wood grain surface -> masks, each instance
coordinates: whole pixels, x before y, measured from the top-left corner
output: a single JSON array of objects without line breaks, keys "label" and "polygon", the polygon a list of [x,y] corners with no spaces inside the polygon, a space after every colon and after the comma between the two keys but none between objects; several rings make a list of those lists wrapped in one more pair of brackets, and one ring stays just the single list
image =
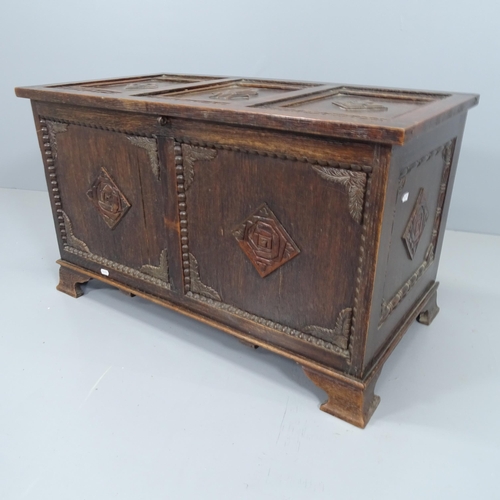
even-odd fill
[{"label": "wood grain surface", "polygon": [[264,347],[299,362],[308,376],[330,397],[321,409],[363,428],[379,402],[373,391],[384,362],[415,319],[429,325],[439,310],[436,300],[436,275],[467,110],[477,102],[478,96],[384,89],[318,83],[170,75],[155,75],[105,81],[82,82],[16,89],[18,95],[31,98],[61,253],[60,290],[77,298],[81,293],[80,284],[94,278],[220,327],[250,345]]}]

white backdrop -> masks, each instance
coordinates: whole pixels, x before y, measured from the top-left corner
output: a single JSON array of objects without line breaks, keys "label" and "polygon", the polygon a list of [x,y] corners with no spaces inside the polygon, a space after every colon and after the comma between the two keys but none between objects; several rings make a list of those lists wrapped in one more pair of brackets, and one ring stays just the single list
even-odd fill
[{"label": "white backdrop", "polygon": [[496,137],[500,112],[500,48],[498,0],[354,0],[348,2],[329,0],[295,1],[254,0],[250,2],[186,0],[90,0],[78,2],[68,0],[14,1],[2,0],[0,24],[0,108],[2,115],[0,122],[0,187],[46,190],[29,102],[15,98],[13,88],[17,86],[162,72],[170,72],[327,81],[366,85],[481,93],[481,103],[469,113],[448,225],[450,229],[500,234],[500,222],[497,191],[500,181],[500,138]]}]

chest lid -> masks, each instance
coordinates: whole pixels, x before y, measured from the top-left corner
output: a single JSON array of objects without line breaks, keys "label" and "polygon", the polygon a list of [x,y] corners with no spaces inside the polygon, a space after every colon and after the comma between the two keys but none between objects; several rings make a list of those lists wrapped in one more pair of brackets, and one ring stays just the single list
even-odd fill
[{"label": "chest lid", "polygon": [[17,96],[35,100],[76,105],[219,122],[237,125],[252,126],[358,140],[391,144],[403,144],[416,135],[477,104],[480,96],[473,94],[450,93],[363,87],[352,85],[257,79],[183,75],[159,74],[155,75],[15,88]]}]

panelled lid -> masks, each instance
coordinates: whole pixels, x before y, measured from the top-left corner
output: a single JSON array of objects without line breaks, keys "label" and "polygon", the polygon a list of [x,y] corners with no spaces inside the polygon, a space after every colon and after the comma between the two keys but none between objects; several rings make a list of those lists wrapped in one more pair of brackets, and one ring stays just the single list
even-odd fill
[{"label": "panelled lid", "polygon": [[16,95],[35,100],[137,112],[165,116],[189,118],[292,131],[296,132],[392,144],[403,144],[412,137],[477,104],[480,96],[473,94],[449,93],[362,87],[351,85],[204,76],[159,74],[155,75],[16,88]]}]

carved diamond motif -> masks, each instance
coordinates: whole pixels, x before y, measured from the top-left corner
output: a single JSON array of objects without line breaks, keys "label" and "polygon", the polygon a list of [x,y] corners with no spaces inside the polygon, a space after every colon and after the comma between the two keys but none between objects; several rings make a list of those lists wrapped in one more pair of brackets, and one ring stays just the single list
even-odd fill
[{"label": "carved diamond motif", "polygon": [[126,213],[131,206],[121,191],[103,167],[100,174],[94,182],[92,186],[87,192],[88,197],[104,220],[108,226],[112,229],[116,226]]},{"label": "carved diamond motif", "polygon": [[363,111],[383,112],[388,110],[387,107],[372,101],[352,98],[345,98],[339,97],[332,101],[331,103],[345,111],[350,111],[354,112]]},{"label": "carved diamond motif", "polygon": [[213,93],[210,96],[211,99],[236,100],[247,100],[253,97],[257,97],[259,94],[258,90],[252,89],[248,89],[242,88],[244,89],[229,89]]},{"label": "carved diamond motif", "polygon": [[405,230],[402,237],[404,241],[410,258],[413,259],[415,254],[429,216],[429,212],[423,188],[421,188],[416,201]]},{"label": "carved diamond motif", "polygon": [[299,249],[270,208],[265,203],[258,208],[256,212],[243,222],[232,232],[239,244],[241,248],[254,266],[261,277],[265,277],[296,256],[300,253]]}]

